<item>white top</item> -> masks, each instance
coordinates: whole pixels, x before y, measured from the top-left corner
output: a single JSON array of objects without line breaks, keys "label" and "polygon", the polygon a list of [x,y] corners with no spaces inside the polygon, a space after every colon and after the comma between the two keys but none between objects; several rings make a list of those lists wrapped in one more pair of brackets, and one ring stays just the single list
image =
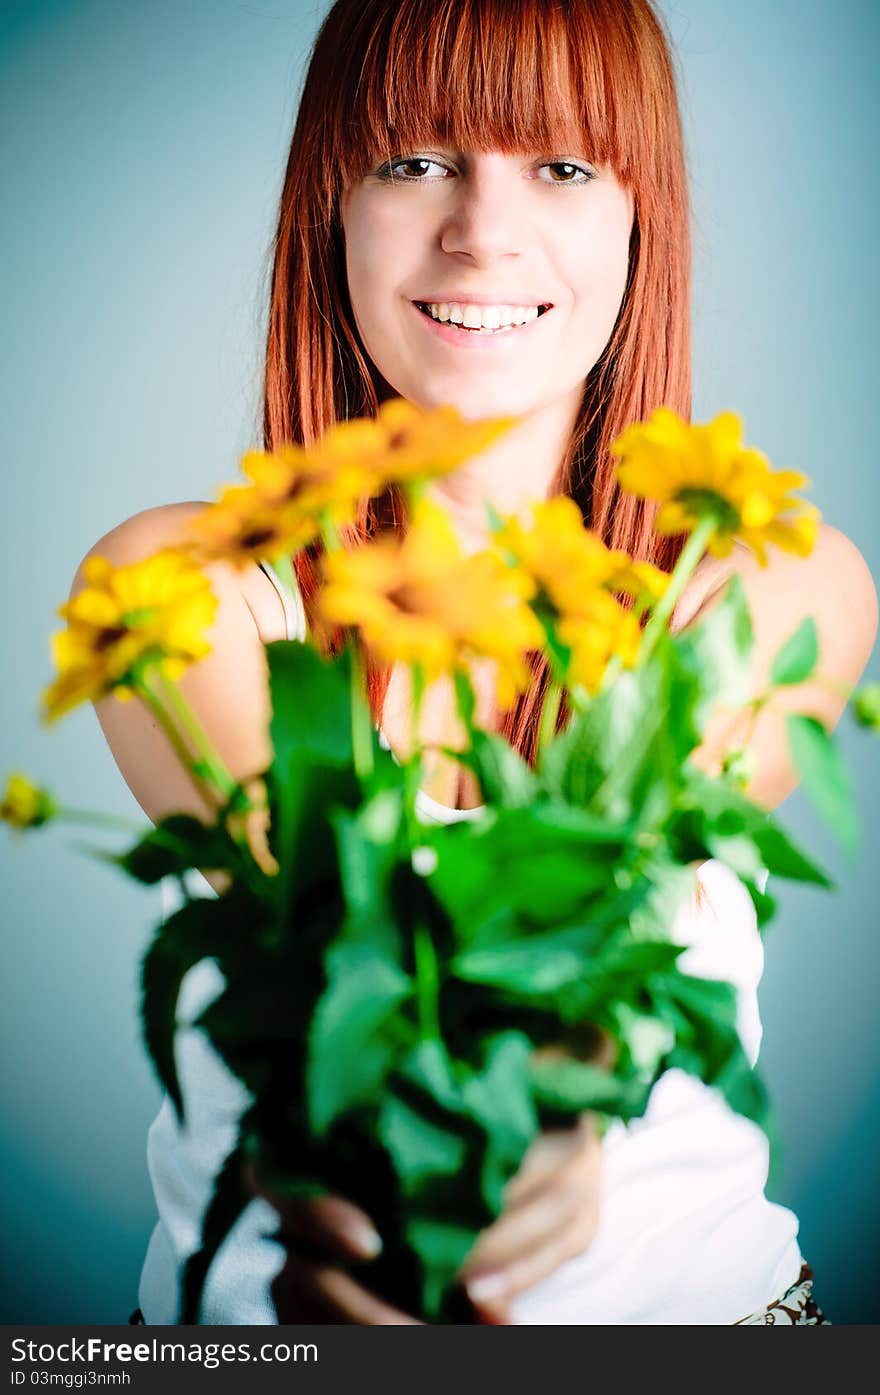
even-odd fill
[{"label": "white top", "polygon": [[[512,1302],[510,1319],[517,1324],[733,1324],[782,1294],[798,1277],[803,1260],[797,1241],[798,1220],[791,1210],[767,1200],[768,1145],[759,1127],[733,1112],[717,1091],[678,1068],[667,1071],[655,1086],[645,1115],[628,1125],[614,1121],[602,1141],[604,1163],[599,1228],[588,1248]],[[251,1097],[214,1050],[203,1031],[188,1025],[222,989],[225,979],[214,960],[205,960],[186,974],[178,1007],[177,1064],[188,1124],[181,1130],[167,1094],[148,1133],[147,1158],[159,1216],[150,1240],[139,1285],[139,1302],[146,1324],[174,1324],[179,1313],[179,1283],[184,1259],[198,1247],[201,1221],[218,1168],[236,1140],[237,1122]],[[671,938],[689,946],[678,961],[685,973],[728,980],[738,987],[738,1030],[752,1065],[757,1061],[762,1032],[756,992],[763,969],[763,948],[751,899],[734,872],[714,859],[698,869],[707,902],[700,908],[693,897],[676,916]],[[268,1202],[256,1197],[245,1209],[210,1268],[200,1311],[201,1324],[276,1324],[269,1286],[285,1260],[282,1246],[266,1237],[277,1225],[277,1214]],[[264,565],[284,604],[289,638],[305,638],[306,628],[301,596],[290,597],[272,569]],[[452,810],[419,790],[418,807],[424,821],[446,822],[475,816],[480,810]],[[163,917],[181,904],[178,884],[171,878],[161,885]],[[200,873],[190,872],[187,882],[193,894],[216,894]]]}]

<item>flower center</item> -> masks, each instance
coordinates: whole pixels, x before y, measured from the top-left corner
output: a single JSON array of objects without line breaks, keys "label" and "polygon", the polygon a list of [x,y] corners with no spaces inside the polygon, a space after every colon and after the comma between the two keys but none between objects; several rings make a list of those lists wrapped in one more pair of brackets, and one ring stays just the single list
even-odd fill
[{"label": "flower center", "polygon": [[693,515],[697,517],[704,517],[711,514],[715,515],[723,531],[735,531],[741,526],[740,512],[723,496],[711,489],[692,487],[684,487],[676,494],[675,499]]}]

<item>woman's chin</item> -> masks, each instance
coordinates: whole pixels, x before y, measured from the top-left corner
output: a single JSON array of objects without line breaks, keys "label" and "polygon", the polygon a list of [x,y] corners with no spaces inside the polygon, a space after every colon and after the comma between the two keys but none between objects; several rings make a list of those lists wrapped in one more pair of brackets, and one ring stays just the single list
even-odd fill
[{"label": "woman's chin", "polygon": [[448,379],[427,387],[422,383],[417,394],[403,393],[411,402],[427,411],[435,410],[443,406],[453,406],[465,420],[479,420],[494,417],[525,415],[531,408],[525,393],[512,390],[510,382],[494,384],[487,381],[453,382]]}]

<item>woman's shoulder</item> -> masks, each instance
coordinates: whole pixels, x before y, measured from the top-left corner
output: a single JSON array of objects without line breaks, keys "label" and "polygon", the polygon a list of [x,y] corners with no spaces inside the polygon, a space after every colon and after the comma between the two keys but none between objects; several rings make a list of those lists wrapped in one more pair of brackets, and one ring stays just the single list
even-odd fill
[{"label": "woman's shoulder", "polygon": [[670,627],[676,631],[692,623],[707,604],[718,594],[732,574],[741,565],[747,550],[736,542],[733,551],[728,558],[718,558],[707,552],[696,566],[673,611]]},{"label": "woman's shoulder", "polygon": [[716,597],[733,573],[740,577],[751,605],[753,621],[772,624],[776,612],[784,625],[793,611],[818,611],[852,642],[854,650],[868,655],[876,637],[878,617],[877,584],[867,563],[855,542],[839,529],[825,522],[819,525],[815,545],[807,558],[771,547],[763,567],[751,549],[736,541],[728,558],[717,558],[708,553],[702,558],[674,611],[673,629],[687,625]]},{"label": "woman's shoulder", "polygon": [[[132,515],[109,530],[89,548],[77,570],[71,590],[71,596],[84,584],[82,568],[88,557],[98,555],[105,557],[117,567],[142,560],[161,548],[178,544],[186,538],[190,520],[208,506],[206,501],[192,500],[148,507]],[[276,588],[258,564],[250,562],[239,568],[223,563],[214,563],[204,569],[222,594],[238,594],[244,599],[264,644],[286,637],[287,627],[283,605]]]}]

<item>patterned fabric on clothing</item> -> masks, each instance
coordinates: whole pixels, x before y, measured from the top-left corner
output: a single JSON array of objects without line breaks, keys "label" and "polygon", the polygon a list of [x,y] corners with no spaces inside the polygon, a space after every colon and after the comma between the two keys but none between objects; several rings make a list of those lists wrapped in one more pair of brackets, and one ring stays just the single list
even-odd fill
[{"label": "patterned fabric on clothing", "polygon": [[734,1325],[832,1325],[819,1308],[812,1296],[813,1272],[809,1265],[804,1264],[797,1280],[780,1298],[770,1303],[767,1307],[737,1321]]}]

